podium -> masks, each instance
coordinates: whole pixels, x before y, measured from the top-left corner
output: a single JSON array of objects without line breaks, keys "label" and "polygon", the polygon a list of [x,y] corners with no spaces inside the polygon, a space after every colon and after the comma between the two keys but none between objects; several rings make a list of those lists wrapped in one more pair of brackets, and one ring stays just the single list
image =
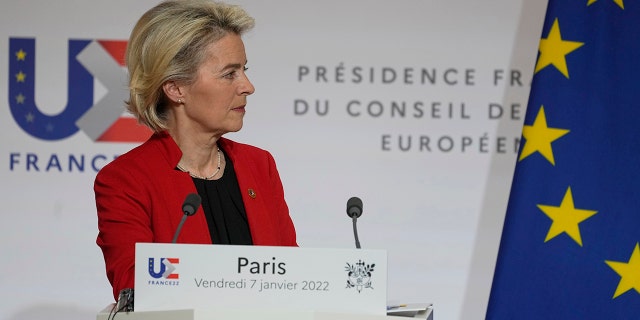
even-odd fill
[{"label": "podium", "polygon": [[[218,310],[176,310],[154,311],[132,312],[127,313],[123,312],[117,313],[114,319],[119,320],[254,320],[258,319],[263,320],[406,320],[411,319],[406,317],[353,314],[318,312],[289,312],[246,310],[239,310],[222,309]],[[114,305],[110,305],[97,314],[97,320],[110,320],[109,315]],[[433,308],[427,307],[424,311],[424,313],[420,313],[413,318],[433,320]]]},{"label": "podium", "polygon": [[[352,320],[408,319],[387,315],[387,254],[382,250],[297,248],[288,247],[214,245],[144,243],[136,243],[134,312],[117,312],[116,319],[144,320],[181,319],[259,319]],[[431,305],[425,306],[422,313],[413,312],[423,319],[432,319]],[[97,319],[111,320],[110,313],[113,307],[107,307],[97,315]]]}]

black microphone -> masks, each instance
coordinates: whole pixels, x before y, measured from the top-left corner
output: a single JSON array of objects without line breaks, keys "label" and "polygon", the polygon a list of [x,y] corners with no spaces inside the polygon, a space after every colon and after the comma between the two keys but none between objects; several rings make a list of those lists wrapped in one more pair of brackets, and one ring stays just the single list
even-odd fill
[{"label": "black microphone", "polygon": [[358,236],[356,224],[357,218],[362,215],[363,208],[363,204],[361,199],[357,197],[351,197],[347,202],[346,212],[348,216],[352,218],[353,223],[354,237],[357,250],[361,248]]},{"label": "black microphone", "polygon": [[191,216],[195,214],[197,210],[201,203],[201,198],[198,194],[194,193],[187,194],[187,196],[182,206],[182,211],[183,209],[184,214],[177,228],[173,238],[172,243],[176,243],[177,239],[182,227],[188,216]]}]

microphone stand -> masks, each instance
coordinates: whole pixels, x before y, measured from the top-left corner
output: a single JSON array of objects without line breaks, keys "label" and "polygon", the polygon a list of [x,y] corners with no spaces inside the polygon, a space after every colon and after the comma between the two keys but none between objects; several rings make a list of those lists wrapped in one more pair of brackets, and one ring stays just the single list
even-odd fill
[{"label": "microphone stand", "polygon": [[358,235],[356,223],[357,222],[357,218],[355,215],[352,217],[353,225],[353,229],[355,241],[355,244],[357,249],[361,249],[360,243]]}]

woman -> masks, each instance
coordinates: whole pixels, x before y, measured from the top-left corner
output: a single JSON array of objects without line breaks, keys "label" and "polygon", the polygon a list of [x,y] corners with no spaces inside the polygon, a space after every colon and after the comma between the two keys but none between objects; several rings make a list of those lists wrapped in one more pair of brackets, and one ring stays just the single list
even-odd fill
[{"label": "woman", "polygon": [[164,1],[144,14],[133,29],[128,45],[126,57],[129,74],[130,99],[127,104],[129,111],[154,131],[153,136],[142,145],[119,157],[101,170],[96,177],[95,186],[99,231],[97,242],[104,254],[107,273],[115,298],[123,288],[134,288],[134,248],[136,242],[170,242],[183,215],[182,204],[188,194],[197,192],[202,197],[202,205],[193,216],[187,219],[178,238],[178,243],[296,246],[296,234],[284,197],[283,187],[273,158],[267,151],[223,138],[224,133],[239,131],[242,127],[247,97],[255,91],[245,72],[247,60],[241,35],[253,27],[255,21],[240,7],[202,0]]}]

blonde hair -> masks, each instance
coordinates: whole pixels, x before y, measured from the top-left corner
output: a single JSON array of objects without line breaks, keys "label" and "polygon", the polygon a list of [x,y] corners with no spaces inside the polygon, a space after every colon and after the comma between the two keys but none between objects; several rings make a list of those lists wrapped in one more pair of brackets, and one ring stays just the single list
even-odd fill
[{"label": "blonde hair", "polygon": [[175,0],[163,2],[146,12],[139,20],[133,29],[128,44],[126,54],[126,62],[129,74],[129,83],[130,97],[126,107],[140,122],[156,132],[166,129],[167,99],[161,86],[167,81],[175,81],[182,84],[190,84],[194,81],[196,72],[206,56],[206,47],[231,32],[240,36],[254,27],[254,19],[238,6],[204,0]]}]

